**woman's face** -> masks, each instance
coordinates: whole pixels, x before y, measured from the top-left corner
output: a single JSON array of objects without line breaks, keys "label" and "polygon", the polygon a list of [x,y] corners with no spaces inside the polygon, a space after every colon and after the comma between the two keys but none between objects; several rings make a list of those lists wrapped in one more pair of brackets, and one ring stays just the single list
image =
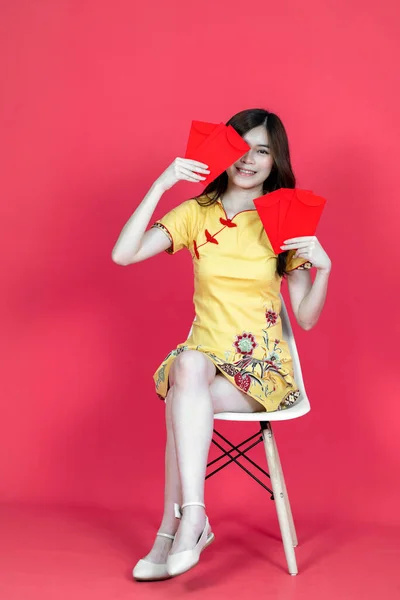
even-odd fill
[{"label": "woman's face", "polygon": [[259,187],[268,177],[273,166],[273,159],[270,153],[268,134],[264,126],[261,125],[250,130],[243,137],[250,147],[247,153],[226,170],[230,183],[244,189],[250,189],[254,187]]}]

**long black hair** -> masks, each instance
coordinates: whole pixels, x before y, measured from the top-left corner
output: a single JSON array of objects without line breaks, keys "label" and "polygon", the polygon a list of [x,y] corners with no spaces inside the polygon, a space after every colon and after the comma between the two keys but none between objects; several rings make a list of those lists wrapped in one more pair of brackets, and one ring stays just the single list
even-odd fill
[{"label": "long black hair", "polygon": [[[226,125],[230,125],[242,136],[252,129],[261,125],[265,126],[269,139],[270,151],[274,162],[270,174],[263,184],[263,194],[283,188],[295,188],[296,182],[290,159],[288,138],[283,123],[277,115],[264,109],[246,109],[234,115],[227,121]],[[203,206],[212,205],[224,194],[228,186],[228,177],[225,171],[210,183],[196,199]],[[288,251],[278,254],[277,269],[278,275],[283,278],[286,274],[286,266]]]}]

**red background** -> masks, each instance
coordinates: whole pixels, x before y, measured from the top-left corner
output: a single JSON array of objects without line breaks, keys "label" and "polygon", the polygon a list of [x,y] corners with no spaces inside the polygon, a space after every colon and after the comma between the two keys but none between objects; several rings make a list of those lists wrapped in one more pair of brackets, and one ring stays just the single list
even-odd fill
[{"label": "red background", "polygon": [[[389,1],[378,13],[375,2],[327,2],[286,0],[266,5],[265,0],[193,3],[181,1],[134,3],[127,0],[77,2],[16,0],[0,4],[1,103],[2,254],[1,343],[0,499],[4,502],[150,508],[159,516],[162,509],[164,450],[164,406],[155,395],[152,375],[168,351],[185,338],[192,318],[192,286],[190,256],[183,251],[174,257],[163,254],[141,264],[122,267],[111,262],[111,251],[122,228],[152,183],[176,156],[183,156],[191,120],[224,121],[241,109],[261,106],[278,113],[287,129],[298,184],[329,199],[317,233],[333,264],[326,304],[318,325],[308,333],[294,326],[312,412],[298,421],[276,425],[275,429],[295,515],[333,515],[399,524],[400,515],[391,508],[399,503],[398,386],[398,243],[398,4]],[[210,512],[258,505],[266,494],[234,466],[207,482],[206,497]],[[200,186],[180,183],[162,198],[156,217],[200,190]],[[245,436],[251,427],[228,424],[221,429]]]}]

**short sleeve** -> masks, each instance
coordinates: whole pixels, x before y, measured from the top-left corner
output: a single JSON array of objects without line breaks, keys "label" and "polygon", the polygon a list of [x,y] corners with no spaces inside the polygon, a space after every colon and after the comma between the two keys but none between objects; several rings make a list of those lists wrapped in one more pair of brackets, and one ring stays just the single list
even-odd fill
[{"label": "short sleeve", "polygon": [[306,259],[302,257],[298,257],[294,258],[294,253],[295,255],[296,250],[290,250],[288,253],[286,265],[286,270],[287,272],[298,269],[299,270],[309,269],[312,268],[312,263]]},{"label": "short sleeve", "polygon": [[195,219],[196,200],[193,199],[185,201],[170,211],[157,221],[151,226],[160,228],[169,238],[171,242],[171,246],[165,251],[169,254],[173,254],[185,247],[188,248],[193,242],[193,237],[192,233]]}]

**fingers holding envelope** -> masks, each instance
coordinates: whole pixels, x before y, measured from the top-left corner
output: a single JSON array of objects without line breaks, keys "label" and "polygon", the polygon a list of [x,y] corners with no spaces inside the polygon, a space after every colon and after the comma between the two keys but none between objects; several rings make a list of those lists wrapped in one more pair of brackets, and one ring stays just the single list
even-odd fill
[{"label": "fingers holding envelope", "polygon": [[175,162],[175,170],[178,176],[181,174],[183,179],[186,179],[190,181],[195,181],[197,182],[206,179],[206,175],[210,173],[210,170],[208,170],[208,165],[198,161],[192,159],[182,158],[177,158]]},{"label": "fingers holding envelope", "polygon": [[310,261],[315,268],[330,270],[331,266],[331,261],[316,236],[304,236],[300,237],[292,238],[285,240],[281,248],[283,251],[297,249],[292,258],[302,257]]},{"label": "fingers holding envelope", "polygon": [[210,172],[207,165],[201,162],[191,159],[177,157],[167,168],[158,179],[158,182],[164,190],[168,190],[179,181],[184,180],[194,182],[200,182],[206,179],[206,177]]},{"label": "fingers holding envelope", "polygon": [[301,237],[291,238],[287,240],[284,240],[284,244],[280,247],[285,250],[300,249],[302,248],[315,247],[315,242],[319,241],[317,240],[316,236],[303,236]]}]

